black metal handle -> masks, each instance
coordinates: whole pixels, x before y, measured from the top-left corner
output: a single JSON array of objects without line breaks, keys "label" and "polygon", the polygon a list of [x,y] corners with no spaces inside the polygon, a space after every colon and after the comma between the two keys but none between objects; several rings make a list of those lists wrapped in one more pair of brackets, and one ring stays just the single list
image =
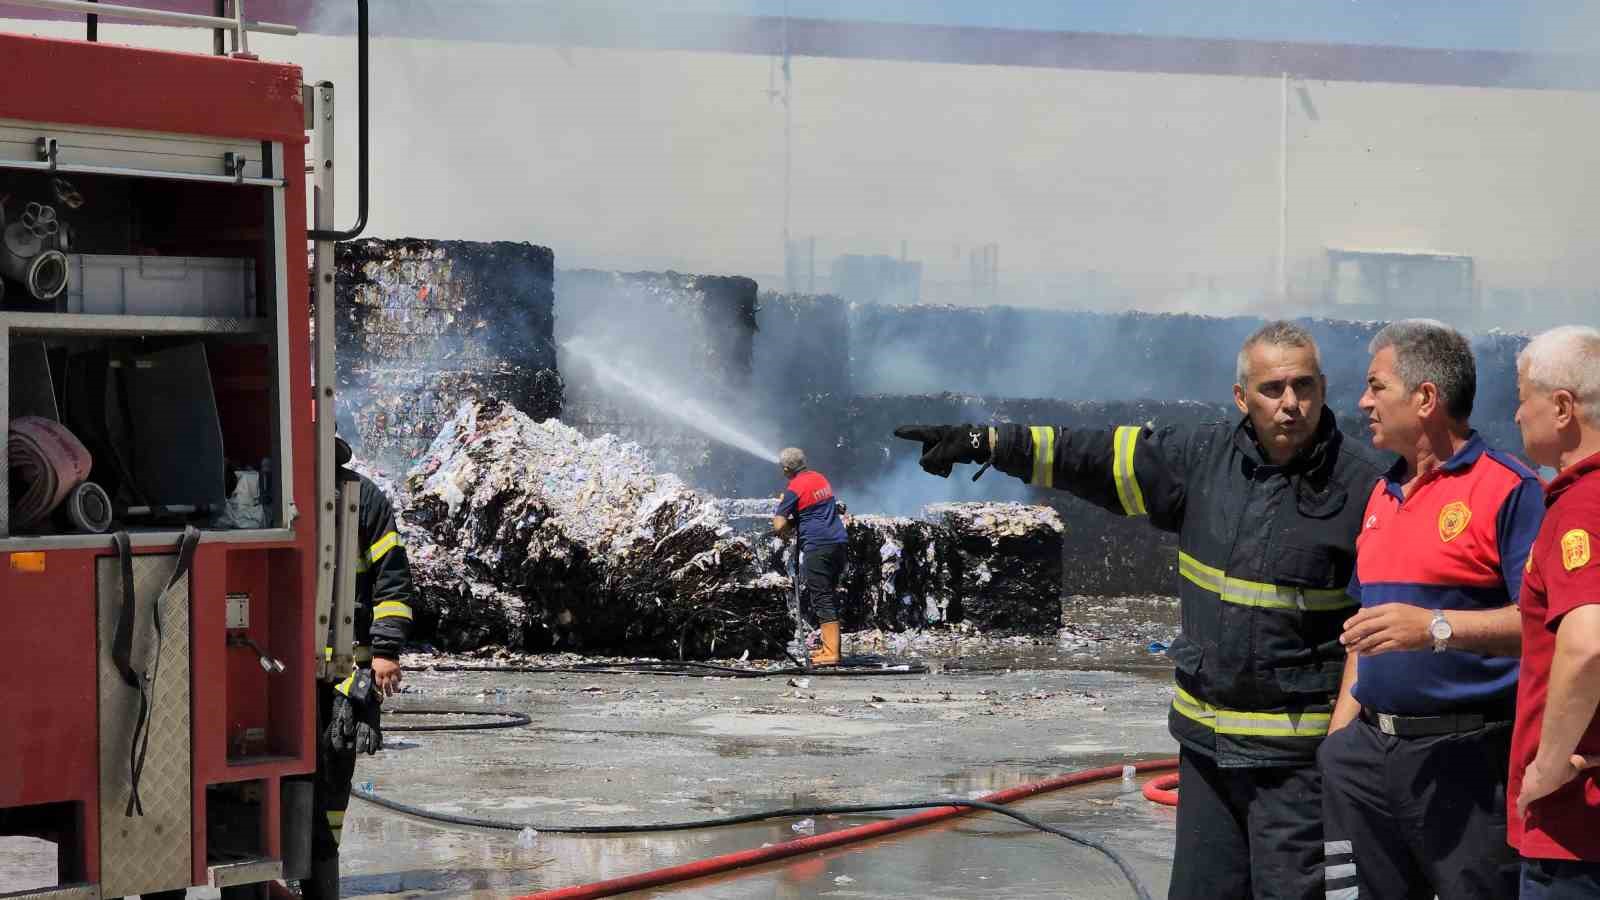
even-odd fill
[{"label": "black metal handle", "polygon": [[354,225],[347,230],[313,229],[308,231],[308,239],[320,241],[338,241],[351,240],[359,236],[366,228],[369,206],[369,138],[368,117],[369,36],[367,0],[356,0],[358,9],[357,37],[358,43],[358,216]]}]

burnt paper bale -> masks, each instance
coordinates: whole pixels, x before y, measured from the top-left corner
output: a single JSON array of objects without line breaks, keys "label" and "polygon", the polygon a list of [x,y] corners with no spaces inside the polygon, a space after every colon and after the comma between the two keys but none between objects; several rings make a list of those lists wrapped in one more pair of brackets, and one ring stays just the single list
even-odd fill
[{"label": "burnt paper bale", "polygon": [[949,569],[938,552],[937,527],[929,522],[909,518],[868,515],[847,516],[848,560],[843,586],[846,595],[841,606],[841,619],[846,630],[879,629],[897,632],[918,629],[947,620],[952,594]]},{"label": "burnt paper bale", "polygon": [[473,361],[504,361],[535,369],[556,369],[554,338],[554,264],[552,250],[526,243],[445,241],[408,238],[392,240],[366,239],[336,245],[337,341],[341,371],[375,359],[390,363],[423,360],[435,365],[465,368]]},{"label": "burnt paper bale", "polygon": [[758,571],[756,546],[733,535],[717,505],[670,474],[658,474],[639,447],[607,435],[592,441],[558,421],[537,422],[506,405],[492,401],[464,403],[407,478],[407,521],[434,545],[417,577],[429,599],[437,592],[458,603],[474,598],[516,598],[521,607],[507,612],[520,629],[523,649],[602,649],[688,658],[749,653],[763,658],[781,654],[792,629],[786,603],[791,581],[777,573]]},{"label": "burnt paper bale", "polygon": [[783,294],[768,291],[761,293],[756,313],[757,332],[754,337],[754,389],[759,393],[787,401],[796,396],[810,397],[829,396],[839,403],[852,394],[850,375],[850,339],[848,304],[837,297],[826,295]]},{"label": "burnt paper bale", "polygon": [[[558,276],[556,339],[561,344],[578,341],[603,348],[608,358],[647,369],[658,377],[700,391],[711,388],[743,390],[749,383],[756,318],[757,285],[752,279],[664,272],[625,273],[590,270],[567,270]],[[563,356],[562,368],[578,395],[602,391],[582,364]]]},{"label": "burnt paper bale", "polygon": [[556,417],[561,413],[563,385],[560,375],[553,369],[531,369],[504,362],[469,370],[444,370],[398,366],[381,368],[373,381],[342,386],[341,395],[346,414],[341,417],[341,434],[348,423],[362,454],[377,469],[386,473],[403,473],[413,466],[463,401],[499,398],[538,420]]},{"label": "burnt paper bale", "polygon": [[1008,503],[959,503],[934,505],[925,510],[925,517],[942,527],[940,555],[946,560],[953,592],[952,617],[987,631],[1053,635],[1062,625],[1062,521],[1051,508]]},{"label": "burnt paper bale", "polygon": [[463,400],[495,396],[539,420],[560,415],[564,387],[556,370],[554,335],[553,255],[548,248],[513,242],[434,241],[408,238],[392,240],[365,239],[336,245],[336,338],[337,410],[342,431],[372,464],[385,472],[402,473]]}]

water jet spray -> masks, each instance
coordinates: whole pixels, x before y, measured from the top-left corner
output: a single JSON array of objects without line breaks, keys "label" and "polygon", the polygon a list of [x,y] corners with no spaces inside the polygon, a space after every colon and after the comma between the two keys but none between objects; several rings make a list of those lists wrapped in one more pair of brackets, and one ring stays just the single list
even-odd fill
[{"label": "water jet spray", "polygon": [[609,359],[584,338],[573,338],[560,343],[561,348],[588,366],[607,389],[624,391],[656,411],[678,421],[711,439],[777,465],[779,460],[777,451],[734,425],[734,415],[728,411],[715,409],[692,396],[683,386],[670,384],[660,373],[651,371],[634,362],[625,366]]}]

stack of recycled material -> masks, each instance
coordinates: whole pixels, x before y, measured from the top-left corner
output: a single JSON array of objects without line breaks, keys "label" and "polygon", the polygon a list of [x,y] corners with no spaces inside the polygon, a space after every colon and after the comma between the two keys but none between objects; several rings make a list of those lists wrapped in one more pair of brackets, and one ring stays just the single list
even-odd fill
[{"label": "stack of recycled material", "polygon": [[560,415],[563,392],[554,349],[553,255],[549,249],[524,243],[407,240],[364,240],[337,244],[336,327],[340,416],[362,454],[383,471],[402,473],[421,453],[463,400],[496,396],[537,419]]},{"label": "stack of recycled material", "polygon": [[619,649],[685,658],[736,655],[748,649],[752,656],[777,656],[792,630],[786,603],[792,582],[777,573],[757,569],[757,544],[736,537],[713,500],[686,487],[675,475],[657,474],[640,447],[606,435],[592,441],[557,421],[538,422],[496,400],[464,403],[407,478],[407,517],[415,544],[434,544],[413,554],[413,568],[427,605],[434,607],[440,620],[504,621],[511,631],[509,643],[531,649]]},{"label": "stack of recycled material", "polygon": [[874,628],[892,631],[912,630],[948,620],[952,595],[949,565],[939,553],[941,528],[930,522],[904,517],[861,515],[848,517],[849,565],[844,583],[849,597],[841,606],[841,616],[846,630]]},{"label": "stack of recycled material", "polygon": [[959,619],[983,629],[1051,633],[1061,624],[1062,548],[1063,523],[1054,509],[1010,503],[958,503],[929,505],[923,515],[941,526],[939,554],[947,565]]}]

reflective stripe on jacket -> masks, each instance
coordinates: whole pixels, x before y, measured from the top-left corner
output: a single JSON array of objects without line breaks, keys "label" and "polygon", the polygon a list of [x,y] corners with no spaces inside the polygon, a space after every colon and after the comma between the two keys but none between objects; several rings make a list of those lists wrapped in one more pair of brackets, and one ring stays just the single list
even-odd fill
[{"label": "reflective stripe on jacket", "polygon": [[1184,746],[1213,757],[1219,765],[1243,767],[1313,762],[1339,688],[1345,653],[1337,638],[1357,603],[1347,595],[1365,498],[1384,468],[1378,453],[1343,436],[1326,407],[1313,443],[1285,467],[1266,462],[1247,421],[1190,427],[1086,429],[1009,425],[997,429],[994,466],[1035,485],[1065,489],[1116,514],[1147,517],[1153,526],[1179,535],[1179,583],[1182,629],[1168,652],[1176,666],[1177,695],[1169,714],[1169,729]]},{"label": "reflective stripe on jacket", "polygon": [[400,537],[392,505],[381,489],[369,479],[347,469],[339,469],[340,481],[359,480],[360,487],[356,569],[354,630],[358,656],[396,658],[410,633],[415,615],[416,597],[405,549]]}]

